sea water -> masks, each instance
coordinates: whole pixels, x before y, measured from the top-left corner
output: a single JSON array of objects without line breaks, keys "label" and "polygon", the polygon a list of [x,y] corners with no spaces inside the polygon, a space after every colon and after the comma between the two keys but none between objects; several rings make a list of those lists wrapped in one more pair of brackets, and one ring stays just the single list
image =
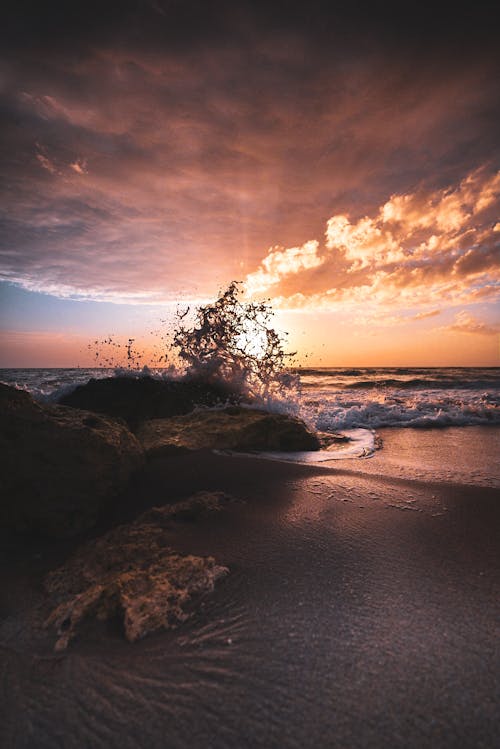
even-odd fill
[{"label": "sea water", "polygon": [[[294,390],[289,402],[275,403],[274,408],[282,410],[298,410],[298,414],[318,430],[329,432],[340,432],[347,429],[376,429],[382,427],[438,427],[480,425],[500,425],[500,368],[325,368],[299,369],[300,390]],[[120,375],[141,376],[142,372],[99,368],[78,368],[40,369],[0,369],[0,381],[27,390],[38,400],[45,402],[57,402],[61,397],[92,378]],[[169,376],[157,369],[153,376],[162,377]]]},{"label": "sea water", "polygon": [[[355,441],[363,440],[361,430],[373,431],[385,427],[397,427],[401,428],[500,425],[500,368],[325,368],[299,369],[300,386],[291,390],[289,395],[264,404],[270,409],[293,413],[303,419],[315,430],[347,434]],[[171,376],[167,370],[146,371],[81,368],[65,369],[0,369],[0,381],[28,390],[39,402],[54,402],[91,378],[108,377],[115,374],[139,377],[146,373],[160,378]]]}]

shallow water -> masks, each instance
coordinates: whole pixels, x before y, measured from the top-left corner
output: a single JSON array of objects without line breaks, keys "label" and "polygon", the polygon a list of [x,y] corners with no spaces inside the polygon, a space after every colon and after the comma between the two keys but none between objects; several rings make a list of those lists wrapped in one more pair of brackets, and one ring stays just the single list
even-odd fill
[{"label": "shallow water", "polygon": [[[37,550],[36,560],[18,553],[10,556],[10,577],[0,630],[3,666],[1,738],[8,747],[254,747],[492,747],[498,745],[498,655],[497,634],[499,587],[497,537],[499,511],[498,490],[474,484],[478,454],[491,449],[492,430],[472,427],[468,430],[415,431],[411,448],[405,440],[408,430],[391,430],[392,442],[368,461],[348,461],[332,470],[212,456],[207,468],[187,459],[158,466],[154,482],[144,488],[146,494],[155,488],[154,502],[159,503],[163,481],[191,491],[208,482],[245,500],[200,523],[188,524],[179,529],[175,544],[180,551],[213,555],[231,571],[188,624],[130,646],[115,632],[92,632],[64,655],[52,654],[47,636],[35,627],[34,605],[40,598],[40,575],[54,563],[55,549]],[[440,453],[428,467],[418,458],[413,475],[409,469],[414,454],[433,456],[432,438],[438,437]],[[409,466],[407,476],[395,471],[401,460]],[[470,435],[457,452],[457,433]]]}]

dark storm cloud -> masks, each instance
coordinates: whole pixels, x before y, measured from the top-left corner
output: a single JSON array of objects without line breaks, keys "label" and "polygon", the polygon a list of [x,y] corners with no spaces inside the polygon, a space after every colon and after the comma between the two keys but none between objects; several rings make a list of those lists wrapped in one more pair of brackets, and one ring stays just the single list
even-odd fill
[{"label": "dark storm cloud", "polygon": [[432,190],[456,183],[476,167],[498,168],[498,57],[487,3],[449,14],[414,4],[317,3],[193,2],[170,1],[130,2],[115,3],[12,4],[3,12],[3,59],[1,72],[4,182],[4,226],[0,273],[17,283],[62,294],[81,293],[97,297],[158,299],[190,286],[212,291],[214,285],[255,270],[269,245],[295,246],[321,234],[324,221],[334,213],[347,212],[355,218],[374,210],[392,194],[412,191],[418,183]]},{"label": "dark storm cloud", "polygon": [[6,40],[18,45],[23,43],[33,47],[38,40],[49,40],[63,49],[78,40],[83,44],[100,44],[111,39],[125,39],[128,44],[169,44],[184,47],[209,41],[227,41],[228,34],[237,41],[244,37],[250,27],[260,32],[292,29],[326,44],[331,40],[331,34],[335,33],[335,41],[358,39],[360,28],[385,41],[396,38],[405,42],[414,38],[418,43],[434,41],[457,43],[495,38],[495,2],[477,2],[468,6],[443,2],[425,3],[409,0],[404,3],[388,0],[381,2],[362,0],[310,0],[306,3],[289,0],[166,0],[109,0],[105,3],[96,0],[40,3],[32,0],[4,3],[2,17]]}]

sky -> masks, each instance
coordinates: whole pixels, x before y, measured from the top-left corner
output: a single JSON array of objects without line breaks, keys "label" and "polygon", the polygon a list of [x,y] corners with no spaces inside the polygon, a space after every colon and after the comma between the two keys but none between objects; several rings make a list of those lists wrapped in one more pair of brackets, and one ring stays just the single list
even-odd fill
[{"label": "sky", "polygon": [[0,83],[1,109],[0,366],[83,366],[93,362],[92,342],[110,335],[139,340],[148,352],[162,320],[172,318],[178,305],[206,303],[232,280],[243,280],[248,299],[268,299],[276,311],[276,328],[286,331],[300,363],[327,366],[494,366],[500,364],[500,61],[494,3],[476,2],[463,9],[438,3],[246,1],[136,0],[45,3],[8,2],[0,13]]}]

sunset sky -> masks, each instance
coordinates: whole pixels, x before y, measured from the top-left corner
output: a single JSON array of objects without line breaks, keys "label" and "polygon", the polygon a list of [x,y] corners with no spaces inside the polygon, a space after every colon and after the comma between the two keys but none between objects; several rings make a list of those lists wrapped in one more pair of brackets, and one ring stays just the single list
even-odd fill
[{"label": "sunset sky", "polygon": [[337,366],[410,365],[500,365],[500,56],[494,3],[470,3],[467,10],[446,11],[439,3],[315,2],[279,2],[163,0],[49,4],[17,1],[1,12],[0,86],[2,101],[2,174],[0,268],[0,366],[71,366],[92,364],[89,341],[111,335],[141,339],[147,349],[160,320],[173,316],[176,306],[206,302],[233,279],[245,281],[248,298],[271,299],[279,328],[287,331],[302,363]]}]

